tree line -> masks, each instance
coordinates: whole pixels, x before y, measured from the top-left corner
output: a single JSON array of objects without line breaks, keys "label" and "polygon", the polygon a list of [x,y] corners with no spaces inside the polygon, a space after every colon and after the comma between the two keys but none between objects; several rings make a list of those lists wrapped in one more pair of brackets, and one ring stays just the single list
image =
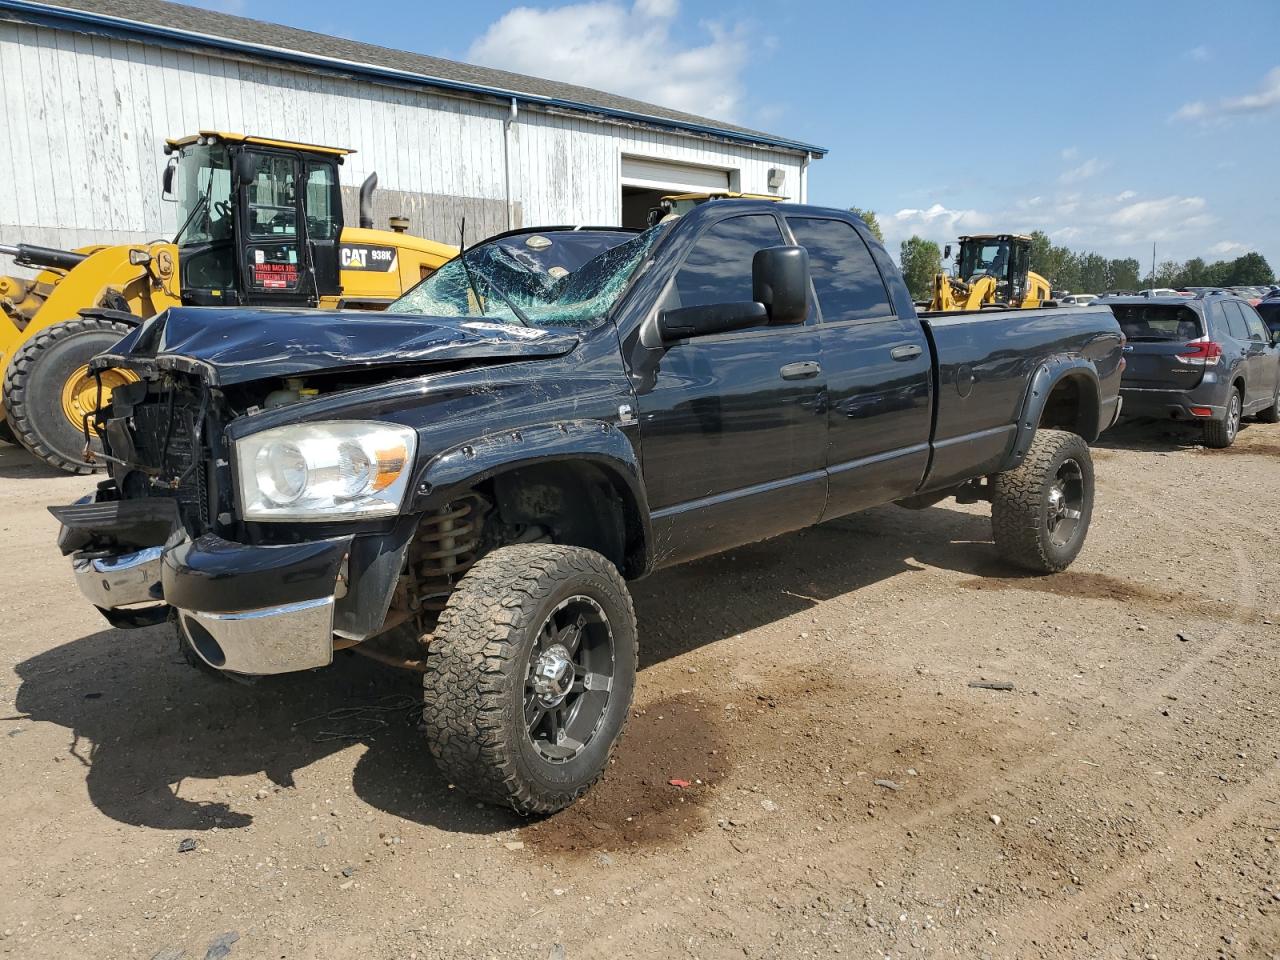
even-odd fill
[{"label": "tree line", "polygon": [[[1030,268],[1045,277],[1055,292],[1100,293],[1111,291],[1131,291],[1151,287],[1218,286],[1242,286],[1263,285],[1276,282],[1273,270],[1263,255],[1252,251],[1234,259],[1209,263],[1199,256],[1181,263],[1170,260],[1160,263],[1153,274],[1149,268],[1144,276],[1137,258],[1108,258],[1093,252],[1079,252],[1053,243],[1045,232],[1035,231],[1030,234],[1032,241]],[[932,296],[933,277],[942,270],[942,250],[937,243],[914,235],[900,245],[900,266],[913,299],[926,299]],[[883,235],[874,212],[852,207],[850,211],[863,219],[873,234],[883,242]]]}]

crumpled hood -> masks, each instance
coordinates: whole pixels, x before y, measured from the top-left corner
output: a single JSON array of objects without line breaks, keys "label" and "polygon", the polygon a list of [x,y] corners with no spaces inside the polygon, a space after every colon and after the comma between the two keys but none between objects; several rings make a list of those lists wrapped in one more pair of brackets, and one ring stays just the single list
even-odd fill
[{"label": "crumpled hood", "polygon": [[93,364],[97,369],[117,365],[148,369],[193,369],[214,385],[226,385],[273,377],[296,376],[321,371],[478,360],[513,360],[564,355],[578,343],[576,334],[479,320],[382,313],[254,308],[180,307],[164,311],[139,326]]}]

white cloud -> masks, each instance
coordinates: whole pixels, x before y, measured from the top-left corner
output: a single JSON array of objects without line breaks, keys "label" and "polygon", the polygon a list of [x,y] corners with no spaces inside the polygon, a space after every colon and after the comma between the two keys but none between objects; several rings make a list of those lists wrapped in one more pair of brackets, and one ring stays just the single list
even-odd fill
[{"label": "white cloud", "polygon": [[1109,165],[1104,161],[1100,161],[1097,157],[1092,157],[1080,164],[1062,173],[1059,178],[1059,182],[1066,184],[1075,183],[1092,177],[1103,171]]},{"label": "white cloud", "polygon": [[896,255],[899,244],[911,236],[916,235],[942,243],[954,240],[958,235],[987,228],[991,222],[988,216],[974,209],[950,209],[939,203],[934,203],[926,208],[904,208],[891,215],[879,218],[885,237],[886,247]]},{"label": "white cloud", "polygon": [[1212,57],[1212,52],[1208,46],[1200,45],[1190,49],[1186,53],[1186,57],[1192,61],[1201,62],[1208,62]]},{"label": "white cloud", "polygon": [[699,25],[706,42],[691,42],[692,31],[677,23],[678,0],[636,0],[631,7],[609,0],[538,9],[519,7],[504,14],[471,45],[466,59],[481,64],[600,89],[696,114],[730,120],[739,112],[743,89],[741,75],[747,61],[748,47],[745,31],[707,22]]},{"label": "white cloud", "polygon": [[1242,254],[1250,248],[1245,244],[1233,241],[1224,241],[1213,244],[1209,249],[1210,253],[1223,258],[1234,257]]},{"label": "white cloud", "polygon": [[[984,209],[949,207],[939,202],[923,207],[910,207],[880,218],[888,248],[896,254],[898,244],[913,234],[941,243],[953,242],[959,234],[992,230],[1019,232],[1044,231],[1057,243],[1082,251],[1095,251],[1107,256],[1130,256],[1158,241],[1169,256],[1180,258],[1207,253],[1202,241],[1208,228],[1218,222],[1204,197],[1177,195],[1143,197],[1131,189],[1118,193],[1089,193],[1076,190],[1014,200],[1003,208]],[[1226,252],[1215,246],[1209,252],[1222,257]]]},{"label": "white cloud", "polygon": [[1072,146],[1073,147],[1064,148],[1061,152],[1061,159],[1068,162],[1073,160],[1079,155],[1079,151],[1078,147]]},{"label": "white cloud", "polygon": [[1241,96],[1221,99],[1213,103],[1203,100],[1192,101],[1179,108],[1173,115],[1174,120],[1205,120],[1235,114],[1259,113],[1280,107],[1280,65],[1268,71],[1257,91]]}]

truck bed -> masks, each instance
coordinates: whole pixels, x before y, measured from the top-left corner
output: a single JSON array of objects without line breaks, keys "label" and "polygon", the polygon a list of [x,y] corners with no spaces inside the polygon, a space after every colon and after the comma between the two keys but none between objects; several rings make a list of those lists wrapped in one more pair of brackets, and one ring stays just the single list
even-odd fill
[{"label": "truck bed", "polygon": [[[1099,381],[1115,380],[1104,396],[1115,397],[1120,377],[1120,336],[1109,306],[922,313],[920,319],[933,349],[935,394],[932,436],[933,456],[924,486],[935,488],[998,469],[1012,452],[1021,411],[1037,367],[1049,360],[1088,359],[1097,366]],[[1115,408],[1099,411],[1098,422],[1104,427],[1109,423]],[[1095,440],[1096,428],[1085,438]]]}]

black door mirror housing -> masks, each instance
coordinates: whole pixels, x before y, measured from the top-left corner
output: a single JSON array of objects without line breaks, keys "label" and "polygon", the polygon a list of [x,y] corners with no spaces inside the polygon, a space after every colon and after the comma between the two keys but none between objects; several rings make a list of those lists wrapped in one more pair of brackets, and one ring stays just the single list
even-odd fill
[{"label": "black door mirror housing", "polygon": [[174,199],[173,192],[175,174],[178,158],[171,157],[162,173],[162,198],[168,200]]},{"label": "black door mirror housing", "polygon": [[257,160],[251,153],[241,152],[236,154],[233,166],[234,176],[237,187],[252,183],[257,178]]},{"label": "black door mirror housing", "polygon": [[746,301],[693,306],[662,311],[658,316],[658,330],[664,344],[695,337],[716,334],[766,324],[769,318],[767,310],[762,303]]},{"label": "black door mirror housing", "polygon": [[808,252],[802,246],[777,246],[761,249],[755,253],[752,264],[753,292],[755,300],[766,308],[770,325],[794,325],[804,323],[808,316],[810,279]]}]

